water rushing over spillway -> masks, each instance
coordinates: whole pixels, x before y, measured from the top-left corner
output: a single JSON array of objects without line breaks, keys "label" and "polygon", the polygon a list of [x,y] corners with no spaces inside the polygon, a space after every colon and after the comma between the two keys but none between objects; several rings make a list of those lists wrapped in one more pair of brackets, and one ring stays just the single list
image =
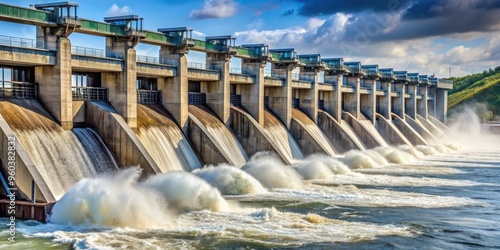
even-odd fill
[{"label": "water rushing over spillway", "polygon": [[163,172],[178,170],[190,171],[201,167],[202,163],[194,151],[188,140],[168,114],[160,106],[154,105],[149,105],[137,104],[138,126],[138,136],[142,143]]},{"label": "water rushing over spillway", "polygon": [[0,113],[15,132],[18,137],[20,142],[24,147],[34,163],[44,180],[56,199],[61,198],[67,190],[81,179],[116,170],[118,168],[111,154],[103,142],[93,130],[88,128],[76,128],[71,131],[67,131],[61,128],[57,123],[52,120],[50,116],[36,100],[16,100],[14,101],[0,101]]},{"label": "water rushing over spillway", "polygon": [[203,106],[193,105],[189,105],[189,116],[192,121],[209,137],[211,141],[219,151],[226,159],[232,165],[240,167],[240,166],[244,165],[248,157],[238,141],[232,133],[215,115],[211,113],[209,109]]},{"label": "water rushing over spillway", "polygon": [[304,113],[299,110],[294,108],[292,111],[292,118],[296,120],[302,127],[324,151],[328,155],[332,156],[336,155],[334,148],[334,146],[326,136],[320,129],[317,124]]},{"label": "water rushing over spillway", "polygon": [[299,146],[293,137],[287,129],[280,120],[269,111],[265,109],[264,117],[265,115],[265,120],[264,129],[267,133],[271,140],[279,150],[281,156],[286,158],[286,161],[291,163],[298,159],[304,158],[301,150]]}]

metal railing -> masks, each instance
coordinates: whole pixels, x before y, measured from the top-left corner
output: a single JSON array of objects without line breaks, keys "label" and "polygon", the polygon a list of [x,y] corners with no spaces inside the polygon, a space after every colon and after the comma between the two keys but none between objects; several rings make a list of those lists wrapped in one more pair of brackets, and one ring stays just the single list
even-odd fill
[{"label": "metal railing", "polygon": [[161,103],[161,91],[157,90],[144,90],[138,89],[137,92],[137,102],[141,104],[156,104]]},{"label": "metal railing", "polygon": [[298,73],[293,73],[291,74],[292,80],[298,81],[300,78],[300,74]]},{"label": "metal railing", "polygon": [[36,84],[32,83],[19,82],[11,81],[2,81],[4,82],[0,82],[0,98],[4,98],[7,99],[11,98],[16,99],[36,99],[38,95],[38,88]]},{"label": "metal railing", "polygon": [[195,105],[204,105],[206,102],[206,94],[204,93],[189,92],[188,95],[188,104]]},{"label": "metal railing", "polygon": [[108,101],[108,90],[107,88],[99,87],[87,87],[73,86],[72,89],[72,95],[73,101]]},{"label": "metal railing", "polygon": [[231,94],[230,97],[230,101],[231,105],[236,106],[241,106],[241,95]]},{"label": "metal railing", "polygon": [[165,65],[169,65],[173,66],[174,64],[174,60],[164,59],[156,57],[146,56],[141,55],[137,55],[136,59],[138,61],[136,62],[146,63],[161,64]]},{"label": "metal railing", "polygon": [[200,69],[207,70],[221,70],[217,67],[212,65],[208,65],[204,63],[202,63],[188,62],[187,64],[188,68]]},{"label": "metal railing", "polygon": [[83,47],[79,46],[72,46],[72,54],[76,55],[80,55],[92,57],[112,58],[119,59],[124,59],[124,55],[125,54],[112,51],[108,51],[99,49]]},{"label": "metal railing", "polygon": [[4,36],[0,36],[0,45],[16,47],[28,48],[45,49],[45,45],[44,41],[38,41],[35,39],[22,38],[16,37]]},{"label": "metal railing", "polygon": [[284,79],[286,78],[284,74],[276,73],[274,72],[270,69],[264,69],[264,77],[267,77],[277,79]]}]

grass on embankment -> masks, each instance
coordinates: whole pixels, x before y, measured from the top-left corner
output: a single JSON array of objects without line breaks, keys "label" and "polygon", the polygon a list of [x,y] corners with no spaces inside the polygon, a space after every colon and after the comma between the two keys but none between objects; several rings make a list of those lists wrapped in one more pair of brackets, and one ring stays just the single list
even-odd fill
[{"label": "grass on embankment", "polygon": [[473,102],[486,103],[488,107],[494,114],[499,115],[500,113],[500,67],[496,67],[495,70],[487,71],[480,74],[471,75],[459,78],[453,78],[454,85],[454,89],[449,91],[450,95],[448,99],[448,108],[452,108],[460,104]]}]

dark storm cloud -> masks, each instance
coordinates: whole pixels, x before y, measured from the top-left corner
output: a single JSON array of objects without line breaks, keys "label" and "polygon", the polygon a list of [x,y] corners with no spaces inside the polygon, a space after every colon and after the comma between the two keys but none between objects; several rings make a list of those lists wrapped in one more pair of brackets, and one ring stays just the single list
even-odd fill
[{"label": "dark storm cloud", "polygon": [[325,15],[329,15],[341,12],[344,13],[356,13],[371,10],[375,12],[384,12],[393,11],[394,5],[404,6],[412,1],[410,0],[291,0],[302,4],[298,12],[300,15],[307,16]]},{"label": "dark storm cloud", "polygon": [[[352,14],[349,23],[345,28],[344,38],[351,39],[363,32],[369,26],[371,30],[365,33],[371,33],[369,41],[408,40],[436,36],[474,32],[494,32],[500,30],[500,0],[290,0],[301,4],[296,11],[299,15],[307,16],[332,15],[339,13]],[[386,17],[393,17],[389,22],[379,22]]]},{"label": "dark storm cloud", "polygon": [[290,9],[286,11],[281,15],[284,16],[289,16],[294,14],[295,12],[295,10],[294,9]]}]

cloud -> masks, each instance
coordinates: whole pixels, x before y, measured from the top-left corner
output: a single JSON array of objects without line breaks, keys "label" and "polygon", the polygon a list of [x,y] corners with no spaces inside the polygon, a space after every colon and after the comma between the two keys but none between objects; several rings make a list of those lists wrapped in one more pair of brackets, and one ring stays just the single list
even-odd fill
[{"label": "cloud", "polygon": [[116,4],[114,4],[107,10],[106,15],[107,16],[109,17],[114,16],[119,16],[128,15],[132,14],[132,9],[126,5],[122,7],[120,7]]},{"label": "cloud", "polygon": [[230,17],[236,14],[237,10],[237,3],[232,0],[206,0],[202,9],[194,10],[189,14],[190,18],[198,20],[204,19],[215,18],[225,18]]},{"label": "cloud", "polygon": [[349,13],[349,14],[362,12],[370,10],[377,12],[386,12],[393,11],[398,8],[408,5],[412,1],[410,0],[350,0],[346,1],[332,0],[291,0],[302,4],[299,9],[299,14],[305,16],[328,15],[339,13]]}]

